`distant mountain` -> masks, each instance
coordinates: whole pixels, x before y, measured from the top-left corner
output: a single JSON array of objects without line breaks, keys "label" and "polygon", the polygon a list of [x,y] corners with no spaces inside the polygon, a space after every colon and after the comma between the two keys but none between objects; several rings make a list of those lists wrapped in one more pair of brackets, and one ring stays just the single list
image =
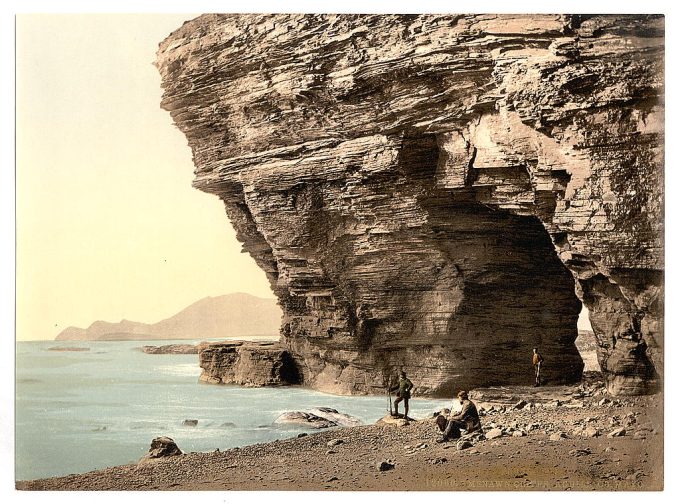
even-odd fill
[{"label": "distant mountain", "polygon": [[261,298],[243,293],[235,293],[216,297],[207,297],[198,301],[171,317],[153,324],[149,324],[125,320],[116,323],[97,321],[93,323],[86,329],[71,326],[62,331],[55,339],[60,340],[142,340],[165,339],[205,339],[278,334],[282,313],[275,299]]}]

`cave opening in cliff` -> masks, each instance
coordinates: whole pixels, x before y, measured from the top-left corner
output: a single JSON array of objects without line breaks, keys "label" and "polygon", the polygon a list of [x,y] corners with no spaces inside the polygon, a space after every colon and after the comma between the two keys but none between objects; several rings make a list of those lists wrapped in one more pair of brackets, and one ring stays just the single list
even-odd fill
[{"label": "cave opening in cliff", "polygon": [[[522,371],[508,370],[515,363],[529,362],[533,346],[537,346],[551,364],[546,367],[546,380],[556,383],[574,382],[580,378],[583,365],[581,357],[574,343],[577,337],[577,324],[581,303],[576,296],[574,278],[558,257],[546,229],[536,217],[514,215],[508,212],[469,202],[456,202],[450,193],[420,202],[428,212],[429,226],[434,235],[433,246],[456,272],[446,287],[446,275],[435,276],[435,291],[448,287],[456,292],[456,302],[441,314],[440,303],[413,328],[418,332],[422,330],[423,319],[432,323],[436,339],[449,346],[451,374],[447,387],[454,389],[466,381],[470,386],[526,383],[527,377]],[[488,366],[490,362],[504,363],[499,366]]]},{"label": "cave opening in cliff", "polygon": [[577,325],[578,332],[578,336],[575,342],[578,350],[584,363],[584,372],[601,372],[601,367],[597,358],[597,348],[598,344],[591,324],[589,318],[589,311],[585,304],[583,304],[579,317]]},{"label": "cave opening in cliff", "polygon": [[[447,395],[462,387],[527,383],[530,377],[522,363],[530,363],[532,348],[538,346],[551,364],[546,370],[546,379],[554,383],[574,382],[580,379],[584,363],[575,345],[578,319],[582,306],[575,293],[575,279],[559,258],[549,235],[541,221],[535,215],[518,215],[508,210],[478,202],[479,187],[445,188],[436,182],[440,152],[436,135],[408,136],[401,143],[396,173],[389,182],[392,196],[402,202],[402,214],[422,214],[423,224],[367,238],[373,246],[392,251],[389,255],[375,254],[347,257],[347,250],[328,253],[326,257],[343,256],[343,271],[337,267],[326,268],[346,280],[353,270],[360,269],[363,276],[372,271],[371,284],[348,300],[350,305],[361,307],[356,333],[361,335],[362,351],[369,347],[371,358],[390,373],[406,366],[423,387],[438,395]],[[375,187],[365,184],[366,198],[377,198],[384,189],[385,180]],[[382,226],[388,228],[391,216],[384,216]]]}]

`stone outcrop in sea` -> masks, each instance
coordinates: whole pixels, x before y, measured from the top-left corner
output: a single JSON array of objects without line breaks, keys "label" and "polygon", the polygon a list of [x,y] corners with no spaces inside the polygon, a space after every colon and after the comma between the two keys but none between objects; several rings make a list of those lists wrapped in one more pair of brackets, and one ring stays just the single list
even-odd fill
[{"label": "stone outcrop in sea", "polygon": [[199,365],[203,369],[199,381],[215,384],[234,384],[257,387],[262,386],[290,385],[299,384],[301,380],[298,367],[287,348],[279,343],[275,342],[227,341],[216,343],[209,343],[205,342],[198,345]]},{"label": "stone outcrop in sea", "polygon": [[400,368],[407,371],[419,394],[447,395],[458,389],[494,384],[532,383],[531,348],[538,345],[545,359],[544,376],[551,383],[578,381],[583,365],[574,343],[581,302],[587,306],[598,343],[598,356],[610,393],[640,394],[650,390],[663,367],[663,263],[664,19],[660,16],[490,15],[205,15],[184,24],[160,45],[157,62],[164,90],[162,104],[188,139],[196,168],[194,186],[220,198],[244,248],[265,272],[284,312],[280,342],[295,362],[302,383],[326,391],[346,393],[381,392]]},{"label": "stone outcrop in sea", "polygon": [[166,345],[162,345],[158,346],[152,345],[145,345],[140,348],[144,353],[151,354],[198,354],[198,345],[182,344],[170,344]]}]

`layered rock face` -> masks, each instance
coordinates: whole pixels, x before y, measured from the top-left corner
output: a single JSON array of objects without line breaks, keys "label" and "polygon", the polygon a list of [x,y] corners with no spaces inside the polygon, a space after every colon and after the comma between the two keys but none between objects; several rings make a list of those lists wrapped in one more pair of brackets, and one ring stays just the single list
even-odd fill
[{"label": "layered rock face", "polygon": [[381,392],[400,368],[406,370],[420,394],[445,395],[462,388],[495,384],[532,383],[531,347],[538,346],[546,360],[544,371],[549,382],[578,380],[583,364],[574,345],[580,300],[588,306],[608,387],[612,393],[645,393],[662,368],[663,245],[662,240],[663,160],[663,18],[648,16],[513,16],[207,15],[186,23],[161,44],[157,60],[164,87],[163,105],[189,140],[196,167],[195,187],[220,197],[245,249],[266,273],[283,309],[282,343],[292,354],[304,383],[325,391],[348,393]]},{"label": "layered rock face", "polygon": [[270,342],[230,341],[219,343],[202,343],[197,346],[199,358],[199,364],[203,371],[199,379],[203,382],[217,384],[234,384],[259,387],[264,386],[289,385],[299,384],[301,379],[298,367],[287,349],[278,343]]}]

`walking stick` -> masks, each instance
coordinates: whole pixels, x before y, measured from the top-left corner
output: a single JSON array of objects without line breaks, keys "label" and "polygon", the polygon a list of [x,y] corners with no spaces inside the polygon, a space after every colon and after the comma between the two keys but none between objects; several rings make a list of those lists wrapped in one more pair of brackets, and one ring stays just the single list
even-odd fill
[{"label": "walking stick", "polygon": [[390,415],[391,416],[393,416],[392,404],[391,397],[391,379],[390,381],[389,379],[387,388],[388,396],[388,407]]}]

